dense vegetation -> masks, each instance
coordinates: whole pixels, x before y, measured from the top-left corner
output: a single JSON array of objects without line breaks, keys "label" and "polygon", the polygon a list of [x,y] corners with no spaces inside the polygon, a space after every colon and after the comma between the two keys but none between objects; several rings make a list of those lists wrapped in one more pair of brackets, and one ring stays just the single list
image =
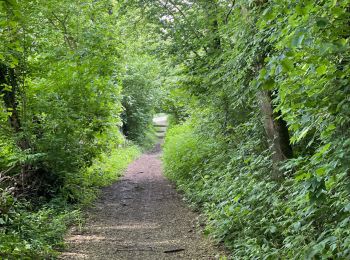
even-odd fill
[{"label": "dense vegetation", "polygon": [[[158,62],[149,58],[148,50],[141,50],[138,46],[148,38],[138,39],[137,34],[140,28],[132,28],[133,24],[127,23],[126,14],[115,1],[30,1],[0,0],[0,228],[0,258],[21,259],[39,259],[54,255],[61,244],[65,229],[71,222],[80,221],[79,205],[90,203],[96,196],[99,187],[110,184],[120,175],[129,162],[139,154],[140,150],[136,145],[147,148],[154,140],[150,126],[155,105]],[[124,132],[122,126],[133,130]]]},{"label": "dense vegetation", "polygon": [[[174,15],[173,22],[168,24],[173,43],[172,47],[177,49],[176,67],[180,69],[178,87],[187,98],[187,119],[168,133],[164,154],[165,167],[169,177],[175,180],[191,201],[202,208],[208,219],[207,231],[231,249],[233,259],[346,259],[350,257],[350,228],[349,115],[349,100],[350,96],[349,79],[349,1],[276,1],[230,1],[170,1],[163,7],[169,10],[168,15]],[[187,37],[196,33],[198,37]]]},{"label": "dense vegetation", "polygon": [[[168,132],[164,148],[164,162],[166,174],[175,181],[188,198],[204,212],[208,220],[207,232],[231,249],[232,259],[345,259],[350,257],[350,196],[349,147],[350,108],[349,65],[350,1],[272,0],[124,0],[34,1],[0,0],[0,257],[24,257],[41,258],[52,255],[61,243],[65,228],[71,222],[80,219],[79,210],[71,211],[72,203],[90,203],[96,195],[96,188],[111,183],[128,163],[139,153],[136,146],[151,147],[153,140],[151,121],[154,112],[166,112],[171,115],[173,128]],[[49,226],[47,219],[53,219]]]}]

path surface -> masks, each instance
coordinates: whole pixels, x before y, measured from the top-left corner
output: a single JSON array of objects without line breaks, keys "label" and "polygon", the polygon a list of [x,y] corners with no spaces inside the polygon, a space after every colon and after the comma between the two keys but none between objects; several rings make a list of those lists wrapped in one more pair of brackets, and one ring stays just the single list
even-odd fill
[{"label": "path surface", "polygon": [[105,189],[102,197],[89,213],[90,216],[82,232],[74,231],[67,237],[68,249],[60,259],[126,259],[135,260],[139,259],[146,260],[177,259],[218,259],[219,252],[201,233],[197,227],[198,216],[187,207],[168,180],[163,177],[159,153],[144,155],[130,165],[125,176],[121,180],[110,187]]}]

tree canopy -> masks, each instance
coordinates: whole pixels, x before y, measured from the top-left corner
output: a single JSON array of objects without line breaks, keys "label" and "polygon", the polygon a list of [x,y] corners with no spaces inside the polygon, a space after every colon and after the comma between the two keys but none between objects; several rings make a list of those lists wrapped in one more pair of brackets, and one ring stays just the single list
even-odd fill
[{"label": "tree canopy", "polygon": [[[155,113],[164,112],[170,114],[172,126],[167,135],[164,147],[164,163],[166,174],[208,218],[207,232],[230,249],[233,259],[263,258],[344,259],[350,257],[350,175],[349,171],[350,155],[349,18],[350,0],[297,0],[151,0],[112,0],[42,1],[0,0],[0,257],[47,257],[55,254],[55,248],[61,241],[66,219],[73,219],[66,207],[75,203],[86,203],[96,196],[96,187],[109,184],[116,176],[111,173],[111,167],[121,168],[138,153],[136,146],[150,148],[155,140],[152,118]],[[57,217],[53,228],[32,224],[44,222],[51,214]]]}]

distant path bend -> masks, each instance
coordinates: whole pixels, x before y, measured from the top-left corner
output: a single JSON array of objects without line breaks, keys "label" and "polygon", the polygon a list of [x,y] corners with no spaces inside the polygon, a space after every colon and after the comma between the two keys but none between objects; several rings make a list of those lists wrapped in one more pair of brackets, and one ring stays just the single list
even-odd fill
[{"label": "distant path bend", "polygon": [[103,195],[94,208],[89,212],[90,216],[83,231],[74,231],[67,237],[68,249],[61,257],[61,259],[115,259],[122,260],[126,259],[135,260],[188,259],[217,259],[220,252],[208,239],[204,238],[196,226],[198,215],[190,210],[167,179],[163,176],[159,152],[151,154],[145,154],[129,166],[125,176],[118,182],[104,190]]}]

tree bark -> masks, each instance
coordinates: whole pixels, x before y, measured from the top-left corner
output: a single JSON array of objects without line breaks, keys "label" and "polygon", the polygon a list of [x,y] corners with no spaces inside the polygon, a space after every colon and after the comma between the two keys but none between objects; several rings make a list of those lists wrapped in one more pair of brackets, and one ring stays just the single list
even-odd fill
[{"label": "tree bark", "polygon": [[270,147],[272,151],[273,169],[272,178],[275,180],[279,180],[283,178],[279,169],[279,164],[283,161],[293,156],[293,152],[290,143],[289,134],[286,122],[281,118],[279,113],[275,113],[272,102],[273,98],[272,91],[263,90],[259,92],[260,105],[264,121],[264,126],[267,137],[269,141]]},{"label": "tree bark", "polygon": [[[281,162],[293,157],[293,153],[292,148],[290,144],[290,139],[287,124],[281,116],[280,112],[274,112],[273,97],[273,92],[268,90],[261,90],[257,92],[260,103],[261,111],[264,122],[264,127],[268,140],[270,148],[272,152],[272,158],[273,166],[272,179],[278,181],[284,178],[279,168]],[[263,55],[257,59],[257,65],[255,69],[255,73],[259,73],[264,64],[264,60],[270,47],[265,47],[266,49]],[[255,5],[261,8],[269,1],[266,0],[255,0]]]}]

